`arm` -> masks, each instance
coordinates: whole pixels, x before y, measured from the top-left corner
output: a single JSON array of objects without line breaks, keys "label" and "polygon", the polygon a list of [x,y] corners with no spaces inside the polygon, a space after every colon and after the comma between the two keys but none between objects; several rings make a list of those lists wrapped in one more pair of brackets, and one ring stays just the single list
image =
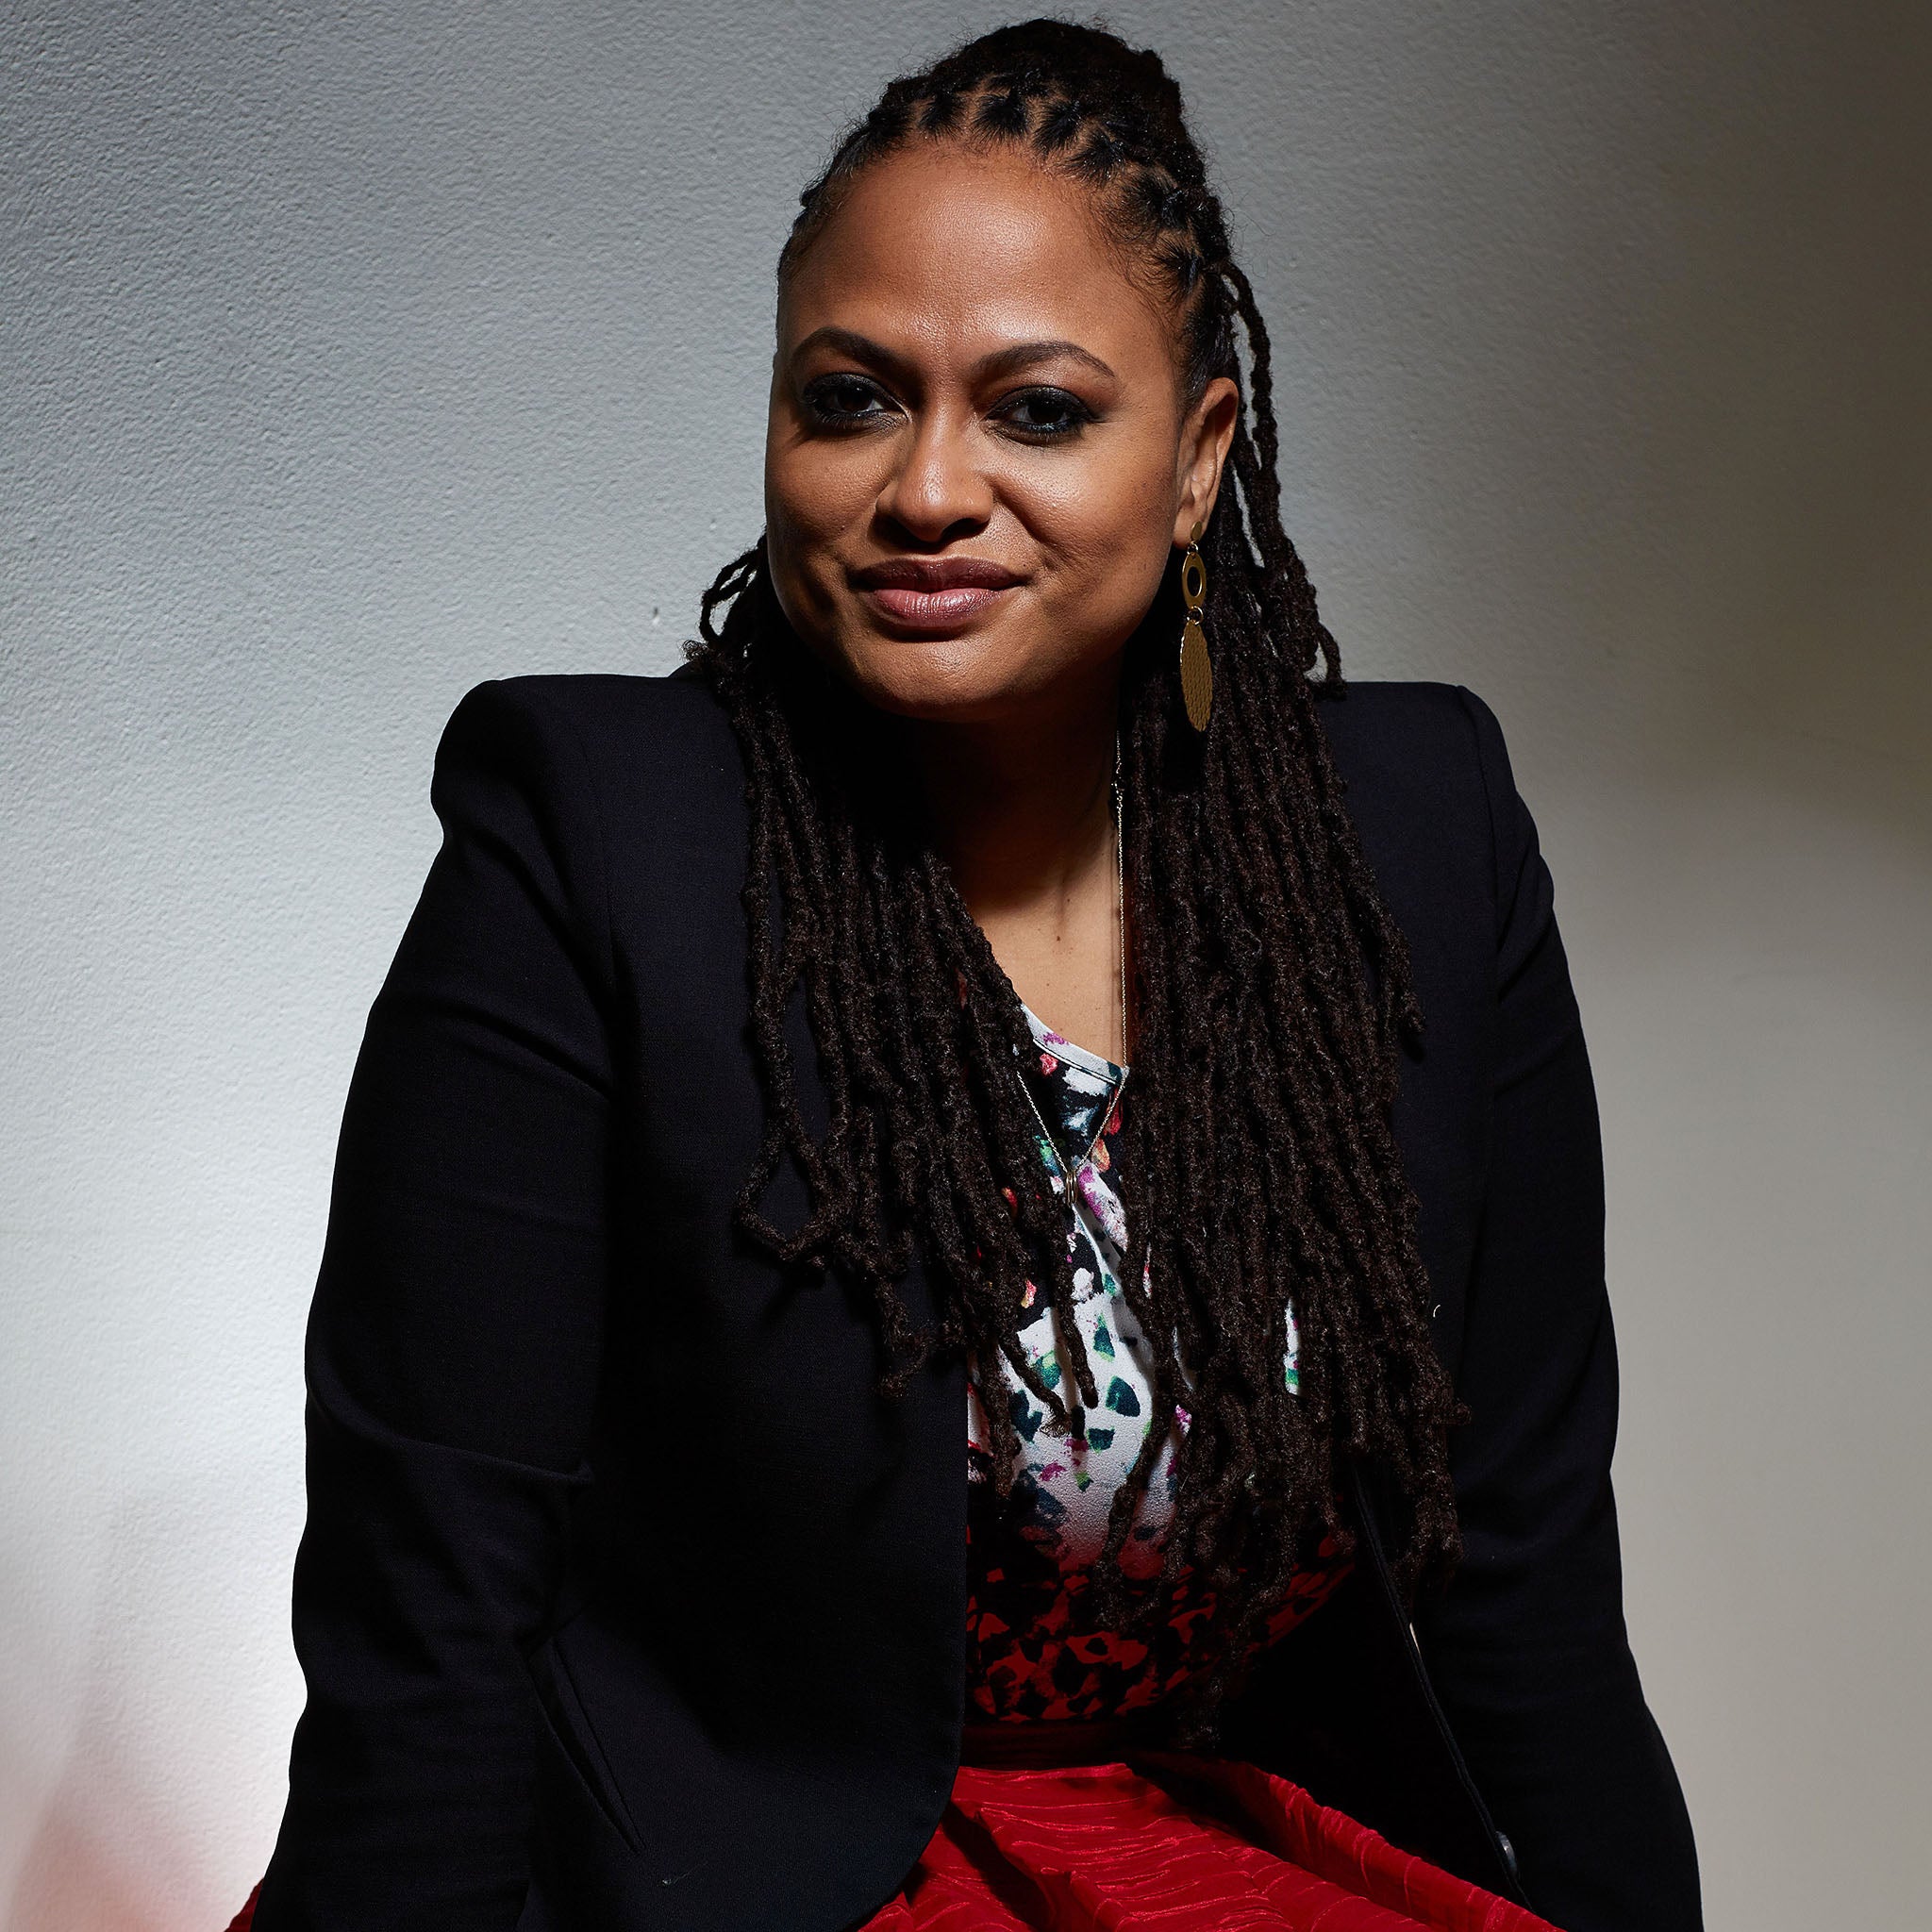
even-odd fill
[{"label": "arm", "polygon": [[536,1704],[524,1656],[541,1638],[563,1560],[569,1505],[583,1483],[606,1297],[606,1177],[611,1079],[601,993],[608,950],[595,811],[575,744],[527,689],[484,685],[460,705],[442,740],[432,795],[445,839],[370,1021],[345,1112],[326,1244],[308,1337],[309,1513],[295,1569],[293,1630],[309,1693],[292,1747],[289,1806],[257,1911],[256,1929],[514,1926],[526,1890]]},{"label": "arm", "polygon": [[1464,692],[1488,790],[1496,858],[1498,1025],[1491,1146],[1484,1218],[1471,1281],[1458,1391],[1473,1418],[1451,1441],[1466,1557],[1444,1599],[1417,1623],[1433,1678],[1479,1787],[1518,1854],[1521,1879],[1534,1907],[1570,1932],[1694,1932],[1701,1924],[1697,1870],[1688,1814],[1664,1744],[1645,1705],[1623,1621],[1619,1540],[1609,1474],[1618,1410],[1615,1346],[1604,1278],[1602,1157],[1593,1085],[1534,826],[1514,788],[1498,724],[1481,702]]}]

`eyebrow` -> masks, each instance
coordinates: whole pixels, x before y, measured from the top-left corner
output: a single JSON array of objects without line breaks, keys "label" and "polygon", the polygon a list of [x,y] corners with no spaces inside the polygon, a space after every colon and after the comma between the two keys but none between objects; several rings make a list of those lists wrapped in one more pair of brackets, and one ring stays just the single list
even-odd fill
[{"label": "eyebrow", "polygon": [[[1112,368],[1099,357],[1073,341],[1054,339],[1017,343],[985,356],[974,367],[974,375],[980,379],[997,379],[1051,360],[1071,359],[1081,362],[1110,380],[1118,380]],[[841,354],[870,368],[888,373],[901,372],[908,366],[904,358],[858,332],[827,324],[800,341],[793,352],[794,358],[821,347]]]}]

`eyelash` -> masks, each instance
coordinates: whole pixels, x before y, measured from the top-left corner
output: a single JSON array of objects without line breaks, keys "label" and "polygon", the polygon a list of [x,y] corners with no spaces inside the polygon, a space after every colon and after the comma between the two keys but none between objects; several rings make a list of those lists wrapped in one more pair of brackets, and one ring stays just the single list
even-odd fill
[{"label": "eyelash", "polygon": [[862,377],[847,375],[838,375],[818,379],[807,385],[803,392],[803,399],[808,413],[821,427],[846,428],[875,419],[885,412],[879,409],[844,409],[832,407],[832,397],[842,394],[878,402],[889,400],[876,385]]},{"label": "eyelash", "polygon": [[[1069,441],[1099,419],[1096,412],[1071,392],[1049,385],[1034,385],[1003,397],[992,415],[1007,422],[1009,433],[1025,441],[1040,444]],[[890,404],[891,399],[871,379],[850,375],[838,375],[818,379],[805,387],[803,399],[807,411],[819,427],[832,431],[850,431],[882,418],[888,411],[880,408],[841,408],[833,406],[833,398],[842,394],[848,400],[856,395],[870,403]],[[1015,412],[1024,408],[1051,405],[1056,420],[1026,425],[1018,421]]]},{"label": "eyelash", "polygon": [[[1032,441],[1068,441],[1098,420],[1097,413],[1071,392],[1049,386],[1035,386],[1018,391],[1004,399],[996,414],[1006,416],[1014,430]],[[1057,412],[1058,420],[1047,424],[1021,425],[1010,413],[1024,405],[1050,403]]]}]

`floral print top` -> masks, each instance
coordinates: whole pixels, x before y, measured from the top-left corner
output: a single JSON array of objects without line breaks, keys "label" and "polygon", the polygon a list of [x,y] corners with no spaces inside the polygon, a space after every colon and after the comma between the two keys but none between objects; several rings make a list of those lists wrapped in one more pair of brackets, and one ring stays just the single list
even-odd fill
[{"label": "floral print top", "polygon": [[[1040,1122],[1039,1149],[1055,1191],[1068,1202],[1075,1314],[1101,1405],[1088,1414],[1084,1442],[1054,1430],[1045,1412],[1005,1362],[1001,1367],[1008,1402],[1024,1451],[1010,1496],[1002,1503],[991,1479],[991,1438],[976,1390],[968,1398],[970,1586],[968,1678],[969,1715],[976,1720],[1041,1721],[1108,1718],[1153,1706],[1207,1666],[1200,1641],[1212,1607],[1211,1592],[1183,1590],[1166,1624],[1142,1638],[1099,1626],[1088,1602],[1091,1574],[1105,1540],[1112,1498],[1133,1467],[1149,1427],[1152,1391],[1148,1345],[1121,1291],[1120,1274],[1127,1242],[1116,1163],[1126,1070],[1065,1041],[1027,1011],[1038,1059],[1022,1069]],[[1176,1483],[1172,1441],[1157,1462],[1121,1561],[1130,1578],[1158,1574]],[[1275,1641],[1318,1607],[1347,1572],[1326,1542],[1315,1566],[1297,1575],[1268,1624],[1268,1641]],[[1018,1340],[1047,1388],[1059,1389],[1063,1373],[1051,1311],[1041,1296],[1039,1316]],[[1296,1387],[1296,1333],[1291,1313],[1285,1376]]]}]

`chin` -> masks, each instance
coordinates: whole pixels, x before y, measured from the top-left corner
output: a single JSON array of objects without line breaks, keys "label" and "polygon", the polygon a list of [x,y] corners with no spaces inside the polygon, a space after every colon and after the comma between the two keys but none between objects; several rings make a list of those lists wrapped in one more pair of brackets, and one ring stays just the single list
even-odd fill
[{"label": "chin", "polygon": [[1042,682],[1035,660],[970,633],[949,638],[893,639],[871,632],[860,638],[838,641],[831,654],[841,675],[871,705],[891,714],[936,723],[988,723],[1008,714],[1038,696]]}]

